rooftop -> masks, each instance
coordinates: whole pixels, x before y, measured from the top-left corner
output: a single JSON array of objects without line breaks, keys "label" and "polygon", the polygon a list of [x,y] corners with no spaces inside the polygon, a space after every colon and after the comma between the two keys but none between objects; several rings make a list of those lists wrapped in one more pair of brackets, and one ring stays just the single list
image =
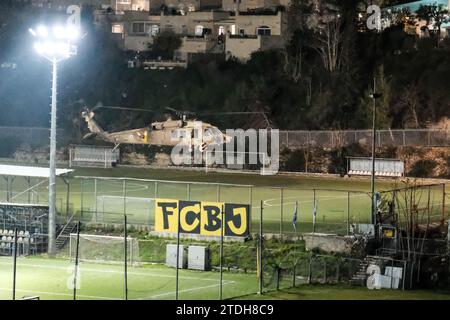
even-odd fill
[{"label": "rooftop", "polygon": [[[0,165],[0,175],[7,176],[17,176],[30,177],[49,178],[50,174],[50,169],[45,167],[20,166],[12,165]],[[74,171],[70,169],[56,169],[56,175],[58,176],[66,174]]]}]

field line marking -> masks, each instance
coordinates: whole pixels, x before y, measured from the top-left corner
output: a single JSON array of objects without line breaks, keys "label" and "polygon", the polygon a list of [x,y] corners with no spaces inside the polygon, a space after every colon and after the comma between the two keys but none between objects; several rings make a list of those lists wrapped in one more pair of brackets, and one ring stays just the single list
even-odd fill
[{"label": "field line marking", "polygon": [[[57,296],[68,296],[73,297],[73,292],[72,294],[62,293],[53,292],[39,291],[16,289],[16,291],[20,292],[36,294],[54,295]],[[110,297],[94,296],[77,294],[77,297],[82,297],[94,299],[111,300],[122,300],[122,298],[114,298]],[[0,288],[0,291],[10,291],[13,289],[11,288]]]},{"label": "field line marking", "polygon": [[[190,288],[188,289],[179,290],[178,293],[186,292],[197,291],[220,286],[220,283],[216,284],[214,284],[206,286]],[[150,296],[149,299],[151,299],[167,296],[172,295],[176,293],[176,291],[169,291],[171,292],[167,292]],[[224,285],[232,284],[236,282],[232,281],[224,281],[223,284]],[[148,299],[149,298],[140,298],[137,300],[144,300]]]},{"label": "field line marking", "polygon": [[[30,267],[34,267],[46,269],[67,270],[67,266],[68,267],[72,266],[72,264],[62,267],[57,266],[53,265],[33,264],[28,264],[20,265],[20,260],[18,266]],[[127,273],[130,275],[144,276],[153,277],[176,278],[176,275],[168,275],[164,274],[154,273],[134,272],[132,271]],[[108,269],[97,269],[83,268],[83,263],[81,263],[80,268],[81,272],[86,271],[96,273],[112,273],[123,274],[123,271],[119,271]],[[179,279],[193,280],[210,281],[218,281],[217,279],[213,279],[196,277],[184,276],[180,276]],[[0,261],[0,265],[11,265],[11,263]],[[156,270],[166,271],[171,269],[161,269]]]},{"label": "field line marking", "polygon": [[[280,205],[280,198],[270,198],[272,199],[267,199],[263,202],[266,206],[271,207],[279,207]],[[348,195],[343,195],[339,196],[321,196],[316,199],[323,201],[327,201],[339,199],[346,199]],[[314,202],[312,201],[314,200],[301,200],[303,201],[298,201],[299,204],[310,203]],[[288,196],[290,197],[286,197],[282,198],[285,200],[290,199],[299,199],[295,196]],[[358,195],[353,195],[352,198],[366,196],[366,194],[356,194]],[[282,203],[285,205],[290,204],[294,204],[297,202],[293,201]],[[258,208],[261,206],[253,206],[253,208]],[[278,202],[273,204],[270,203],[274,201]]]}]

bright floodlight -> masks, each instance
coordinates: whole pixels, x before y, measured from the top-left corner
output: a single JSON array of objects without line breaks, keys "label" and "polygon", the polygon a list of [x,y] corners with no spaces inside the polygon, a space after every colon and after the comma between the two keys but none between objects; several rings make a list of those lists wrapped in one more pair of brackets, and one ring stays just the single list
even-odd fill
[{"label": "bright floodlight", "polygon": [[74,26],[68,26],[67,28],[66,35],[67,33],[67,38],[71,40],[77,40],[79,38],[80,34],[79,29]]},{"label": "bright floodlight", "polygon": [[38,25],[36,32],[37,30],[37,35],[40,37],[44,37],[44,38],[48,36],[48,31],[46,27],[42,25],[40,25],[39,27]]},{"label": "bright floodlight", "polygon": [[44,55],[45,51],[43,44],[39,42],[38,42],[34,44],[34,47],[37,52],[42,55],[43,53]]},{"label": "bright floodlight", "polygon": [[58,25],[58,24],[49,29],[43,25],[38,26],[35,30],[29,28],[29,32],[38,40],[34,45],[36,52],[50,60],[54,58],[67,58],[76,54],[76,46],[72,44],[79,38],[80,33],[79,28],[73,25]]},{"label": "bright floodlight", "polygon": [[64,27],[62,26],[58,25],[53,27],[53,34],[56,38],[61,39],[66,37],[66,31]]},{"label": "bright floodlight", "polygon": [[66,42],[61,42],[46,41],[42,42],[36,42],[34,46],[34,47],[37,52],[38,53],[42,55],[53,56],[57,55],[60,56],[70,56],[71,54],[71,46],[70,44]]},{"label": "bright floodlight", "polygon": [[79,29],[72,25],[66,27],[59,25],[57,25],[53,27],[53,36],[58,39],[66,39],[71,40],[73,41],[78,39],[79,37]]}]

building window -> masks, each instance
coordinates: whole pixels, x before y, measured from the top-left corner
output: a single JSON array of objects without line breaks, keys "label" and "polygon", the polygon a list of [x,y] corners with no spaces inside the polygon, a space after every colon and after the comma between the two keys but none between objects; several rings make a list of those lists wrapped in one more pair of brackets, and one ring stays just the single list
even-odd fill
[{"label": "building window", "polygon": [[117,0],[117,4],[131,4],[131,0]]},{"label": "building window", "polygon": [[204,27],[200,25],[199,25],[195,27],[195,35],[198,36],[203,36]]},{"label": "building window", "polygon": [[235,25],[231,25],[230,31],[231,33],[231,35],[235,35],[236,33],[236,26]]},{"label": "building window", "polygon": [[123,33],[123,25],[121,24],[113,24],[112,27],[111,33],[112,31],[112,33],[121,34]]},{"label": "building window", "polygon": [[142,23],[133,23],[132,28],[132,32],[135,33],[145,33],[144,26],[146,24]]},{"label": "building window", "polygon": [[182,25],[181,28],[181,34],[185,35],[188,34],[188,29],[186,25]]},{"label": "building window", "polygon": [[166,24],[164,30],[167,32],[174,32],[174,26],[170,24]]},{"label": "building window", "polygon": [[154,24],[150,26],[149,34],[153,36],[156,36],[159,32],[159,26]]},{"label": "building window", "polygon": [[257,35],[259,35],[266,36],[271,35],[271,29],[269,27],[265,26],[261,26],[257,28]]},{"label": "building window", "polygon": [[219,26],[219,29],[218,34],[220,35],[224,35],[225,34],[225,30],[224,26]]}]

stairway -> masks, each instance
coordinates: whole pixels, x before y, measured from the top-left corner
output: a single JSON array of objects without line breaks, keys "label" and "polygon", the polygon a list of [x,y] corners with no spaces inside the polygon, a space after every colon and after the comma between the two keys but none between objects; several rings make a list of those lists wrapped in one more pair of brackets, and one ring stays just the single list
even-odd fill
[{"label": "stairway", "polygon": [[70,234],[75,232],[77,228],[77,224],[74,222],[72,222],[72,216],[68,221],[62,228],[56,239],[56,248],[59,250],[63,248],[66,244],[70,237]]},{"label": "stairway", "polygon": [[360,263],[357,270],[353,275],[349,282],[351,285],[360,286],[365,286],[366,284],[367,276],[366,272],[369,265],[373,264],[378,265],[381,267],[384,261],[377,256],[366,256]]}]

